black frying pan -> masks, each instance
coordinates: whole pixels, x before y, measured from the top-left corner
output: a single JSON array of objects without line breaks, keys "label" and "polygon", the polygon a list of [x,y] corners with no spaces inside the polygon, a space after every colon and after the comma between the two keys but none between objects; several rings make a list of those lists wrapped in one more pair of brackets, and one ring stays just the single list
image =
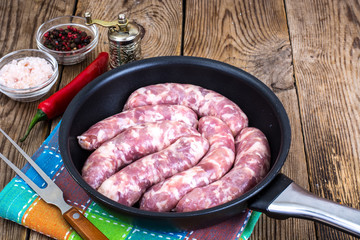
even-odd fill
[{"label": "black frying pan", "polygon": [[[153,58],[130,63],[108,72],[99,77],[83,89],[72,101],[64,114],[60,129],[59,144],[64,163],[70,174],[85,191],[96,201],[129,217],[133,224],[149,227],[173,227],[183,229],[193,229],[205,227],[223,221],[241,213],[247,208],[264,212],[271,217],[284,218],[291,216],[316,220],[326,223],[351,234],[360,236],[360,211],[337,204],[314,196],[302,189],[288,178],[279,172],[287,156],[291,139],[291,130],[287,115],[281,103],[272,91],[260,81],[246,72],[232,66],[212,60],[201,58],[178,56]],[[90,152],[81,149],[75,138],[96,122],[121,111],[126,100],[133,91],[143,86],[167,82],[188,83],[197,85],[219,92],[239,105],[249,118],[249,125],[258,128],[264,132],[268,139],[271,147],[271,169],[265,178],[257,185],[239,198],[225,204],[212,208],[195,212],[179,213],[156,213],[122,205],[102,195],[88,185],[81,177],[81,169]]]}]

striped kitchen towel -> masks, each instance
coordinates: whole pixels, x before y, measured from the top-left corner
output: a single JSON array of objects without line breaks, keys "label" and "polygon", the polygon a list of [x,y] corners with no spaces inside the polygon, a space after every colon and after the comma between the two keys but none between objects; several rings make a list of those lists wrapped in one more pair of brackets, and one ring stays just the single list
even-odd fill
[{"label": "striped kitchen towel", "polygon": [[[71,177],[65,168],[60,153],[58,143],[58,133],[60,124],[57,126],[32,157],[35,161],[63,191],[65,200],[71,205],[77,208],[96,226],[110,239],[118,240],[123,239],[131,239],[138,240],[142,239],[195,240],[215,239],[220,240],[248,239],[261,213],[248,210],[241,215],[228,220],[217,225],[202,229],[191,231],[158,231],[129,224],[125,217],[94,202],[84,191]],[[55,207],[46,203],[20,178],[16,175],[5,187],[0,193],[0,217],[10,220],[36,231],[56,239],[81,239],[77,233],[65,222],[59,210]],[[29,164],[26,164],[23,169],[27,176],[40,186],[46,184]]]}]

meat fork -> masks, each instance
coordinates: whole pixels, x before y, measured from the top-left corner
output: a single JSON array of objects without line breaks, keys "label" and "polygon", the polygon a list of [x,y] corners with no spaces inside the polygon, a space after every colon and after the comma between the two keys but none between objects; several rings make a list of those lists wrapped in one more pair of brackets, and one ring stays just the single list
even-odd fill
[{"label": "meat fork", "polygon": [[43,179],[48,185],[44,188],[40,188],[8,159],[0,152],[0,158],[6,162],[38,195],[46,202],[54,205],[58,207],[66,221],[70,224],[83,239],[94,240],[102,240],[109,239],[98,229],[80,212],[75,208],[67,204],[64,200],[62,191],[45,173],[7,134],[0,128],[0,131],[10,142],[23,156]]}]

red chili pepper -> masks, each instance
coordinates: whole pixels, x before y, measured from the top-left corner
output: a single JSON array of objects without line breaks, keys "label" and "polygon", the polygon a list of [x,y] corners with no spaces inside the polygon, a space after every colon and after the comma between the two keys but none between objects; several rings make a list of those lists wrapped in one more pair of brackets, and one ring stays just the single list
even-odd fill
[{"label": "red chili pepper", "polygon": [[95,60],[86,68],[69,83],[65,87],[61,89],[39,104],[37,112],[31,122],[24,136],[20,141],[24,141],[29,134],[31,130],[38,122],[52,119],[64,113],[67,107],[71,101],[80,90],[91,81],[102,74],[108,70],[109,53],[105,52],[101,52]]}]

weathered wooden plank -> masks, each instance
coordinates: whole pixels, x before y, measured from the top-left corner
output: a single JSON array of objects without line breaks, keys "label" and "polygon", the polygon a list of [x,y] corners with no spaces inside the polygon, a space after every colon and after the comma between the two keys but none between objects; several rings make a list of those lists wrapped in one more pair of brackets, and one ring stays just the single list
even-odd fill
[{"label": "weathered wooden plank", "polygon": [[[146,32],[142,42],[143,57],[145,58],[168,55],[180,55],[182,23],[182,1],[159,1],[155,0],[147,1],[113,1],[107,0],[100,3],[85,0],[83,1],[79,1],[78,6],[76,11],[76,15],[83,16],[85,12],[90,11],[94,19],[95,18],[110,21],[116,20],[119,13],[125,13],[129,20],[130,21],[134,21],[143,26]],[[103,27],[98,27],[101,33],[100,48],[101,50],[108,51],[107,29]]]},{"label": "weathered wooden plank", "polygon": [[[202,1],[186,1],[186,15],[184,43],[184,55],[189,55],[210,58],[225,62],[241,68],[254,75],[270,87],[282,101],[289,116],[292,128],[292,143],[288,159],[281,171],[293,179],[304,188],[308,188],[308,177],[307,173],[298,102],[294,82],[291,49],[284,6],[282,1],[269,1],[263,0],[255,1],[234,1],[230,0],[222,1]],[[302,220],[294,219],[279,221],[262,216],[253,233],[252,239],[289,239],[289,235],[293,239],[314,239],[315,231],[313,223]]]},{"label": "weathered wooden plank", "polygon": [[[308,0],[302,1],[287,0],[286,4],[291,40],[293,49],[294,67],[299,96],[300,109],[309,170],[311,189],[316,194],[331,200],[360,209],[360,178],[359,174],[360,170],[359,154],[360,144],[359,125],[360,121],[359,96],[359,62],[359,32],[360,6],[358,1],[312,1]],[[348,235],[321,225],[317,225],[318,239],[353,239]]]},{"label": "weathered wooden plank", "polygon": [[[20,1],[4,0],[0,2],[0,19],[2,24],[0,26],[0,57],[15,50],[36,48],[35,34],[38,27],[46,20],[55,17],[63,15],[71,15],[74,9],[74,1],[68,0],[60,1],[49,1],[45,0],[29,1]],[[21,103],[11,100],[4,95],[0,93],[0,127],[8,133],[13,139],[17,140],[22,136],[35,112],[38,104],[41,100],[31,103]],[[40,123],[26,141],[19,145],[31,156],[41,144],[49,132],[47,123]],[[26,239],[28,231],[27,229],[19,225],[4,219],[0,219],[0,230],[2,239]],[[25,161],[9,144],[1,143],[0,148],[0,152],[5,153],[20,168],[24,165]],[[11,169],[6,164],[0,161],[0,189],[2,189],[15,175]],[[53,93],[56,89],[56,85],[52,90]]]}]

